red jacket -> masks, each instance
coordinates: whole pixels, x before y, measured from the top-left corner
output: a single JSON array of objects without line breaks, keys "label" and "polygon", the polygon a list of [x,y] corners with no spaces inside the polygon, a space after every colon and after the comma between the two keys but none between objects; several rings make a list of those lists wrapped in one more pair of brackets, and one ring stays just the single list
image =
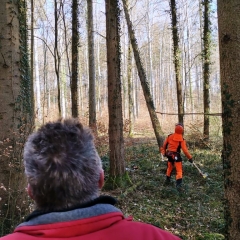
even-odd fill
[{"label": "red jacket", "polygon": [[[55,213],[57,212],[45,214],[38,216],[40,224],[36,224],[36,218],[32,218],[28,223],[28,221],[16,228],[14,232],[4,237],[0,238],[2,240],[55,240],[59,239],[64,240],[64,239],[79,240],[124,240],[165,240],[163,239],[172,240],[178,240],[181,239],[168,232],[158,228],[152,225],[139,222],[132,221],[132,218],[125,218],[121,212],[116,208],[112,206],[111,210],[107,213],[101,214],[99,215],[95,208],[102,209],[110,204],[98,204],[94,206],[95,210],[91,212],[92,205],[89,209],[82,214],[87,212],[96,215],[86,218],[60,222],[49,222],[49,216],[51,219],[51,214],[55,215],[54,219],[56,220],[58,214],[64,215],[65,212]],[[71,215],[71,211],[68,211],[65,217]],[[31,225],[31,221],[35,222],[35,225]],[[73,211],[81,211],[81,209],[76,209]],[[113,208],[117,210],[113,212]]]}]

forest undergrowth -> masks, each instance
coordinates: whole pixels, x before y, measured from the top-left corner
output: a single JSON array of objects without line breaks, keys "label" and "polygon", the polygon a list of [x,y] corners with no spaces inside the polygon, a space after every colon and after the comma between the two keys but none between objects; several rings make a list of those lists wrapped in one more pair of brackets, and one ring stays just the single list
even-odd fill
[{"label": "forest undergrowth", "polygon": [[[156,140],[145,137],[143,141],[139,140],[129,139],[125,141],[125,154],[126,168],[132,183],[130,186],[118,188],[114,190],[103,190],[103,194],[107,194],[113,196],[118,200],[117,206],[121,209],[126,216],[133,216],[134,220],[146,222],[154,225],[173,233],[182,239],[205,240],[215,240],[224,239],[223,233],[224,229],[223,202],[223,179],[221,157],[221,152],[220,148],[204,149],[190,147],[189,149],[193,156],[194,161],[203,172],[208,174],[208,178],[203,178],[195,167],[183,156],[183,180],[184,192],[178,192],[175,187],[175,175],[173,171],[171,184],[167,186],[164,185],[166,167],[167,161],[163,161],[159,153]],[[105,147],[103,141],[98,146],[98,150],[102,159],[106,177],[106,181],[108,177],[109,160],[107,152],[107,143]]]}]

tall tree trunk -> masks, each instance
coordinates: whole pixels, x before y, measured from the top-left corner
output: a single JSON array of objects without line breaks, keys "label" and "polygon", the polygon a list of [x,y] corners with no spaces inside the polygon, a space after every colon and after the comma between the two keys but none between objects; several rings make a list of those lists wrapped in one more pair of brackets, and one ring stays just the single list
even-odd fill
[{"label": "tall tree trunk", "polygon": [[203,77],[204,81],[203,86],[204,109],[204,127],[203,131],[204,137],[207,141],[209,138],[209,132],[210,124],[209,120],[210,106],[210,64],[211,45],[210,47],[211,41],[211,35],[210,24],[211,26],[210,17],[210,4],[211,0],[205,0],[203,1],[204,9],[204,20],[203,41]]},{"label": "tall tree trunk", "polygon": [[30,61],[31,76],[31,80],[32,82],[31,87],[32,95],[31,93],[32,98],[33,110],[35,109],[35,105],[34,92],[34,20],[35,22],[34,17],[34,0],[31,0],[31,46],[30,50],[31,49],[30,55],[31,63]]},{"label": "tall tree trunk", "polygon": [[181,58],[180,60],[181,54],[180,52],[179,41],[178,25],[177,14],[176,4],[175,0],[170,0],[171,17],[172,23],[171,21],[172,27],[173,49],[174,51],[174,58],[175,74],[177,91],[178,111],[178,118],[179,122],[183,123],[184,117],[184,106],[182,89],[181,70]]},{"label": "tall tree trunk", "polygon": [[153,100],[151,94],[149,84],[146,77],[146,73],[143,67],[142,61],[141,60],[140,55],[134,30],[131,22],[130,17],[128,10],[128,1],[126,0],[122,0],[123,3],[125,15],[128,27],[128,30],[131,41],[133,51],[136,64],[138,71],[138,73],[142,87],[144,95],[148,109],[152,123],[152,124],[158,144],[160,147],[162,144],[162,139],[160,135],[161,134],[163,134],[158,118],[156,114]]},{"label": "tall tree trunk", "polygon": [[0,215],[0,236],[4,235],[12,231],[12,227],[19,223],[26,212],[24,210],[29,208],[25,189],[26,185],[23,168],[22,157],[23,146],[30,127],[32,110],[30,72],[27,45],[26,5],[24,1],[14,1],[2,0],[0,10],[0,27],[1,31],[0,46],[0,67],[1,77],[0,100],[0,117],[1,121],[0,136],[0,194],[1,198]]},{"label": "tall tree trunk", "polygon": [[89,126],[94,130],[96,130],[96,99],[95,80],[95,64],[94,45],[94,38],[93,19],[93,2],[92,0],[88,0],[87,2],[88,14],[88,20],[87,24],[88,30],[88,47],[89,67]]},{"label": "tall tree trunk", "polygon": [[150,84],[150,89],[153,101],[154,103],[155,99],[155,80],[153,76],[152,52],[152,42],[151,35],[150,18],[150,13],[151,15],[150,8],[150,0],[147,0],[147,8],[146,19],[147,29],[148,53],[148,57],[146,58],[147,62],[148,70],[148,77]]},{"label": "tall tree trunk", "polygon": [[59,13],[58,4],[57,0],[54,0],[54,15],[55,31],[54,48],[54,61],[55,69],[57,84],[57,95],[58,113],[60,118],[62,116],[61,105],[61,95],[60,78],[60,72],[59,74],[60,66],[60,58],[58,46],[58,27]]},{"label": "tall tree trunk", "polygon": [[[203,90],[202,92],[203,79],[202,75],[203,67],[203,58],[201,54],[201,63],[199,64],[200,66],[197,65],[196,68],[196,73],[200,73],[196,75],[198,76],[197,83],[197,96],[198,104],[199,106],[202,102],[201,95],[202,97]],[[200,41],[201,53],[203,53],[203,19],[202,4],[202,0],[199,0],[199,29]]]},{"label": "tall tree trunk", "polygon": [[71,86],[71,92],[72,112],[72,116],[76,118],[79,117],[78,104],[78,71],[79,61],[78,63],[79,57],[78,51],[79,45],[79,19],[78,21],[79,7],[78,0],[72,0],[72,67]]},{"label": "tall tree trunk", "polygon": [[41,91],[40,82],[39,65],[38,50],[37,45],[37,41],[35,41],[34,48],[34,53],[35,51],[34,58],[34,63],[35,61],[34,67],[35,65],[34,70],[35,70],[34,73],[35,73],[34,76],[35,82],[34,80],[35,86],[35,90],[36,98],[35,96],[36,102],[35,101],[37,122],[40,123],[42,122],[42,109],[41,102],[42,104],[41,97]]},{"label": "tall tree trunk", "polygon": [[120,54],[120,13],[119,4],[118,0],[106,0],[106,31],[107,53],[108,84],[108,102],[109,124],[109,137],[110,159],[110,183],[111,187],[116,187],[122,182],[125,171],[124,147],[123,130],[122,104],[121,89],[121,83]]},{"label": "tall tree trunk", "polygon": [[[50,91],[48,81],[48,69],[47,62],[48,64],[47,53],[47,48],[45,44],[43,44],[43,77],[44,88],[43,105],[43,119],[42,124],[46,123],[45,122],[45,116],[49,115],[48,114],[50,101],[49,99]],[[45,35],[45,29],[43,29],[43,35]]]},{"label": "tall tree trunk", "polygon": [[128,51],[127,72],[128,91],[128,102],[129,102],[128,106],[129,124],[129,128],[128,135],[131,137],[133,134],[133,94],[132,77],[132,55],[131,42],[129,38]]},{"label": "tall tree trunk", "polygon": [[234,240],[239,239],[240,233],[240,203],[239,205],[240,197],[240,182],[239,153],[240,149],[239,140],[240,131],[239,124],[239,100],[240,94],[239,90],[240,86],[240,73],[239,69],[240,63],[240,46],[239,42],[240,24],[240,20],[239,16],[240,8],[239,0],[234,0],[228,1],[222,0],[218,0],[218,19],[220,62],[221,85],[223,128],[223,149],[222,156],[224,172],[225,201],[225,208],[226,230],[225,234],[226,240]]}]

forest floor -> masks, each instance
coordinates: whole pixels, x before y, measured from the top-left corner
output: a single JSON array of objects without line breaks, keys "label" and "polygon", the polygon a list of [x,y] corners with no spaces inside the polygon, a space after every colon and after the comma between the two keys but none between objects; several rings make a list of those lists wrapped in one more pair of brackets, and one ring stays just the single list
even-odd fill
[{"label": "forest floor", "polygon": [[[197,148],[195,144],[191,144],[189,149],[193,157],[194,161],[203,172],[208,174],[208,178],[203,178],[195,167],[183,156],[183,180],[184,192],[177,192],[175,185],[175,177],[173,172],[171,185],[164,186],[166,166],[167,161],[163,161],[159,153],[156,140],[152,134],[148,134],[146,128],[146,124],[141,126],[141,133],[131,138],[125,137],[125,153],[126,169],[131,180],[132,185],[125,187],[117,188],[113,190],[109,190],[103,189],[102,194],[110,195],[114,197],[118,200],[117,207],[121,209],[126,216],[133,216],[134,220],[146,222],[154,225],[173,233],[183,239],[190,240],[213,240],[224,239],[223,192],[223,179],[221,157],[221,149],[219,141],[216,141],[218,146],[212,145],[206,149],[202,148]],[[101,137],[101,144],[96,144],[102,160],[107,181],[109,168],[108,145],[107,139]],[[193,143],[197,142],[195,138]]]}]

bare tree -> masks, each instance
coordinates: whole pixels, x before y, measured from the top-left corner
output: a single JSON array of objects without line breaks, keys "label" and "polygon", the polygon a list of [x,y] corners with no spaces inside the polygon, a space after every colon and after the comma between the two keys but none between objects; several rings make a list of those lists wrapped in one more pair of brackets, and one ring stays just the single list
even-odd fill
[{"label": "bare tree", "polygon": [[58,1],[56,0],[54,0],[54,16],[55,30],[54,49],[54,63],[56,76],[57,82],[57,97],[58,109],[59,117],[63,116],[62,115],[61,104],[61,94],[60,77],[60,62],[61,58],[59,53],[58,42],[59,41],[58,37],[58,30],[59,12],[60,8],[58,6]]},{"label": "bare tree", "polygon": [[129,38],[128,51],[128,56],[127,73],[128,91],[128,106],[129,124],[129,133],[128,133],[130,137],[133,135],[133,94],[132,77],[132,52],[130,39]]},{"label": "bare tree", "polygon": [[34,91],[34,83],[33,85],[34,79],[34,0],[31,0],[31,44],[30,61],[31,75],[31,79],[32,83],[31,85],[32,97],[33,109],[35,108]]},{"label": "bare tree", "polygon": [[25,213],[24,210],[28,208],[27,200],[25,190],[26,184],[23,173],[22,162],[22,151],[25,140],[25,136],[28,135],[29,125],[31,123],[32,105],[31,99],[30,76],[29,62],[27,48],[27,35],[26,12],[26,6],[24,1],[18,2],[10,2],[7,0],[2,0],[0,10],[0,27],[1,31],[0,46],[0,67],[1,77],[0,100],[0,116],[1,120],[0,139],[0,181],[1,185],[0,190],[1,202],[0,213],[0,236],[4,235],[10,232],[12,227],[20,221]]},{"label": "bare tree", "polygon": [[174,62],[175,70],[175,74],[177,91],[178,111],[178,118],[179,122],[183,123],[184,117],[184,106],[183,97],[182,88],[181,71],[180,73],[181,67],[181,61],[180,57],[181,57],[179,44],[179,40],[178,25],[177,14],[176,1],[174,0],[170,0],[170,8],[172,24],[172,30],[173,46]]},{"label": "bare tree", "polygon": [[210,4],[211,0],[205,0],[203,1],[204,11],[204,19],[203,40],[203,81],[204,79],[203,88],[204,108],[204,126],[203,133],[206,140],[210,139],[209,138],[210,118],[209,120],[210,106],[210,68],[211,62],[210,64],[211,46],[211,35],[210,24],[211,26],[210,17]]},{"label": "bare tree", "polygon": [[95,80],[95,62],[94,49],[94,45],[93,16],[93,2],[92,0],[88,0],[87,3],[88,15],[87,13],[88,19],[87,25],[88,29],[88,47],[89,67],[89,125],[91,128],[96,130],[96,99]]},{"label": "bare tree", "polygon": [[239,69],[240,63],[240,46],[239,42],[240,24],[239,11],[240,13],[240,5],[238,0],[224,1],[226,0],[218,0],[218,23],[219,39],[220,61],[221,84],[223,128],[223,150],[222,155],[224,175],[225,199],[225,218],[226,222],[225,237],[226,240],[234,240],[239,239],[240,233],[239,223],[240,215],[240,207],[239,203],[240,197],[240,190],[239,188],[240,184],[239,151],[240,151],[239,138],[240,131],[239,124],[239,101],[240,73]]},{"label": "bare tree", "polygon": [[120,19],[119,17],[120,13],[119,4],[118,0],[105,0],[106,6],[106,31],[107,53],[108,84],[108,103],[109,125],[109,138],[110,160],[110,176],[108,182],[111,187],[116,187],[122,184],[123,179],[124,181],[125,169],[124,149],[123,128],[122,103],[121,90],[121,71],[120,66],[121,62],[120,51]]},{"label": "bare tree", "polygon": [[78,0],[72,0],[72,67],[71,86],[72,114],[73,117],[77,117],[79,116],[78,107],[78,69],[79,61],[78,63],[79,57],[78,51],[79,45],[79,19],[78,21],[79,7]]}]

